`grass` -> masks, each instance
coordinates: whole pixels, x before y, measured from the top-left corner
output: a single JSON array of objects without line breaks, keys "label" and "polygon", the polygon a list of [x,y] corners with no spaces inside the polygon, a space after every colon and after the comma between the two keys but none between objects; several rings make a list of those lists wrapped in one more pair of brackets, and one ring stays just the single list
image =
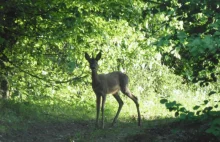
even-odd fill
[{"label": "grass", "polygon": [[[19,141],[34,141],[35,139],[41,141],[84,141],[92,141],[96,142],[107,141],[128,141],[128,139],[139,138],[147,139],[152,137],[146,134],[152,134],[158,136],[158,130],[164,134],[169,130],[173,134],[175,129],[171,128],[172,124],[177,122],[179,119],[174,117],[174,112],[169,112],[164,105],[160,103],[161,96],[154,93],[153,92],[147,95],[144,95],[137,92],[134,94],[139,94],[140,102],[140,107],[142,119],[142,127],[137,127],[137,114],[135,104],[128,98],[121,94],[124,105],[118,119],[118,123],[113,127],[109,127],[116,113],[118,105],[115,99],[110,94],[107,98],[105,113],[105,129],[98,129],[94,127],[96,110],[95,107],[95,95],[89,90],[85,90],[83,94],[79,95],[69,93],[71,92],[61,90],[61,92],[57,92],[57,94],[52,96],[40,96],[20,101],[16,100],[1,101],[0,106],[1,110],[0,115],[0,139],[11,141],[15,140]],[[200,92],[182,92],[175,89],[174,93],[168,96],[169,100],[174,100],[184,105],[188,110],[192,111],[194,106],[203,102],[208,97]],[[219,99],[219,96],[213,96],[213,99]],[[175,136],[170,134],[168,138],[170,139]],[[214,111],[220,111],[219,107],[214,109]],[[160,141],[160,138],[154,137],[159,141]],[[164,125],[164,129],[160,128]],[[25,137],[26,135],[30,137]]]}]

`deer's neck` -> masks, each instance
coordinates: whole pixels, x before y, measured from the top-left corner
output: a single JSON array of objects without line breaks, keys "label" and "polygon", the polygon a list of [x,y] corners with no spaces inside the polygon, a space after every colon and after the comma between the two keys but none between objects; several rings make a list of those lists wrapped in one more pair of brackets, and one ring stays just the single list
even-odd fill
[{"label": "deer's neck", "polygon": [[96,70],[92,70],[92,84],[94,89],[95,87],[96,86],[100,83],[100,82],[97,71]]}]

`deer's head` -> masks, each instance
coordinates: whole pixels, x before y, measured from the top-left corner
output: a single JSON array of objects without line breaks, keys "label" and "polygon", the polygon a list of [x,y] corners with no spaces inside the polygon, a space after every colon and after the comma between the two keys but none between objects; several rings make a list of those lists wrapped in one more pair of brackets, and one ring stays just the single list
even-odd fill
[{"label": "deer's head", "polygon": [[87,54],[89,53],[85,53],[85,57],[87,61],[88,61],[90,65],[90,69],[93,70],[97,70],[98,68],[98,60],[100,60],[101,56],[101,51],[96,55],[95,59],[93,56],[92,58]]}]

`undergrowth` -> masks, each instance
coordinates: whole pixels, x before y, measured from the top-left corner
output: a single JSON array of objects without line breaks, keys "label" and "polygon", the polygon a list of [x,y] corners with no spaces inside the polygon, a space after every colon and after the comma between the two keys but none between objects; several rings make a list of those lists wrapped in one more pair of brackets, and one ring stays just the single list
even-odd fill
[{"label": "undergrowth", "polygon": [[[1,100],[0,103],[1,112],[0,113],[0,135],[9,134],[13,131],[26,131],[31,125],[41,123],[64,122],[84,122],[88,124],[91,129],[94,129],[89,136],[94,140],[101,136],[105,135],[106,131],[103,131],[99,129],[95,129],[95,124],[94,126],[96,112],[95,105],[95,95],[88,89],[85,94],[73,94],[69,95],[69,92],[62,93],[58,92],[52,96],[39,96],[35,97],[29,96],[24,100],[20,100],[15,98],[10,100]],[[171,111],[164,106],[165,102],[161,104],[161,98],[163,98],[157,94],[153,93],[146,96],[139,96],[140,103],[140,107],[142,119],[142,129],[136,129],[137,121],[137,114],[136,110],[135,105],[132,100],[122,94],[121,94],[124,105],[118,119],[118,122],[114,128],[114,130],[110,130],[111,134],[123,132],[120,137],[125,137],[125,132],[127,136],[128,135],[132,135],[140,133],[145,129],[152,128],[178,121],[182,119],[182,117],[177,117],[177,111]],[[168,98],[170,101],[174,100],[180,104],[183,104],[184,108],[190,111],[194,111],[193,107],[205,100],[204,94],[200,94],[197,92],[188,91],[187,93],[180,92],[177,94],[170,94]],[[105,119],[106,129],[109,130],[112,121],[117,111],[118,105],[115,99],[110,94],[107,98],[105,113]],[[87,139],[85,136],[79,136],[83,133],[79,131],[72,139],[76,138],[79,140]],[[127,126],[134,129],[135,131],[128,129],[128,131],[122,130],[125,124]],[[215,100],[219,99],[218,95],[212,97]],[[219,111],[219,107],[215,107],[214,111]],[[198,98],[204,98],[202,99],[196,99]],[[209,125],[214,125],[213,123]]]}]

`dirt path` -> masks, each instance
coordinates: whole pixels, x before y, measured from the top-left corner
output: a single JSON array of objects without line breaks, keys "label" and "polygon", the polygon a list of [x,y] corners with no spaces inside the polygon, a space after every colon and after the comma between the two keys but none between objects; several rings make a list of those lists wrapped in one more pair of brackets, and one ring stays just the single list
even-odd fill
[{"label": "dirt path", "polygon": [[132,123],[127,124],[121,122],[114,127],[114,128],[106,126],[106,129],[98,129],[94,127],[94,122],[86,121],[82,122],[64,122],[33,124],[28,124],[28,128],[26,130],[18,131],[13,131],[8,134],[4,134],[4,135],[0,133],[0,142],[82,142],[86,141],[93,142],[172,142],[176,141],[181,142],[187,142],[191,141],[198,142],[217,142],[217,139],[205,133],[198,133],[198,128],[203,127],[203,124],[188,125],[184,125],[179,123],[173,123],[162,125],[158,125],[150,128],[142,127],[141,128]]},{"label": "dirt path", "polygon": [[84,123],[79,123],[70,122],[66,123],[57,123],[37,124],[31,124],[27,130],[19,131],[13,131],[9,134],[0,136],[0,141],[3,142],[14,142],[12,141],[19,142],[63,142],[70,141],[75,135],[77,138],[77,134],[81,134],[82,135],[87,131],[89,131],[89,129],[88,125]]},{"label": "dirt path", "polygon": [[98,129],[94,127],[94,122],[84,121],[86,122],[72,122],[46,123],[28,124],[28,128],[26,130],[18,131],[11,131],[10,133],[6,134],[1,134],[0,132],[0,142],[74,142],[82,142],[86,141],[85,142],[89,141],[94,142],[104,142],[115,141],[113,142],[122,141],[127,136],[131,134],[135,134],[134,131],[138,132],[138,131],[142,130],[139,127],[134,124],[131,127],[125,124],[120,124],[114,128],[110,127],[107,125],[105,129]]}]

